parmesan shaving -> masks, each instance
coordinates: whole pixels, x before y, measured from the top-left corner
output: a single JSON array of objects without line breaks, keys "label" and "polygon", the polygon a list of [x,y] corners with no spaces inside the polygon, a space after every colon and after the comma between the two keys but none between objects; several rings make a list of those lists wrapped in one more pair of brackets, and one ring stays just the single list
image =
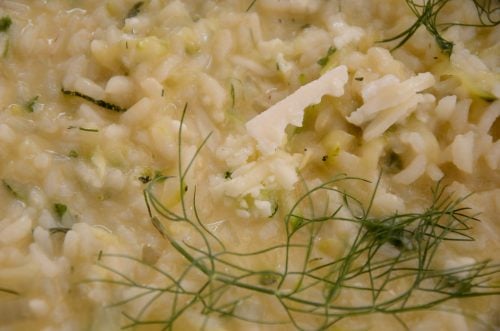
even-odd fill
[{"label": "parmesan shaving", "polygon": [[287,125],[302,126],[304,113],[304,109],[308,106],[319,103],[324,95],[329,95],[337,97],[344,95],[344,86],[347,82],[348,78],[347,67],[343,65],[331,70],[319,78],[303,86],[290,95],[269,108],[246,123],[246,127],[248,134],[256,140],[258,149],[263,154],[270,154],[274,152],[285,143],[285,130]]}]

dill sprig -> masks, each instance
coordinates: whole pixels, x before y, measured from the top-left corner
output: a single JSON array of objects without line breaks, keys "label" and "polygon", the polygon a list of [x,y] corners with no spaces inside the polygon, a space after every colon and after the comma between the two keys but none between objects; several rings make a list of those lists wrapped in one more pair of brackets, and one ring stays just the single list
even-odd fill
[{"label": "dill sprig", "polygon": [[390,38],[382,40],[381,42],[387,42],[399,40],[398,44],[392,48],[397,49],[407,42],[421,26],[424,26],[429,33],[433,36],[436,42],[443,53],[450,55],[452,52],[454,44],[441,36],[441,31],[454,25],[482,27],[490,27],[498,25],[500,21],[498,13],[500,10],[500,5],[498,1],[494,0],[478,1],[480,0],[471,0],[475,8],[479,23],[475,24],[470,24],[458,22],[448,22],[438,23],[438,17],[441,11],[450,0],[424,0],[424,2],[412,0],[405,0],[408,6],[417,19],[411,26],[402,32]]},{"label": "dill sprig", "polygon": [[[189,195],[185,189],[188,173],[209,136],[205,138],[186,166],[182,165],[182,129],[186,111],[184,107],[178,137],[178,177],[160,176],[150,181],[144,191],[145,202],[152,225],[170,244],[181,263],[171,270],[164,270],[139,258],[117,254],[101,254],[98,265],[115,277],[107,279],[89,279],[88,282],[102,282],[125,288],[136,288],[134,294],[114,303],[113,307],[121,307],[128,322],[123,329],[157,325],[162,330],[173,330],[187,311],[201,311],[204,320],[201,330],[206,326],[211,316],[236,319],[247,322],[268,325],[287,325],[299,330],[324,330],[345,319],[377,313],[390,315],[406,329],[403,314],[421,310],[439,309],[439,305],[449,300],[500,294],[498,283],[500,275],[500,264],[487,260],[447,269],[437,267],[436,258],[441,248],[448,241],[472,241],[469,231],[472,223],[478,221],[462,203],[467,197],[455,199],[445,193],[445,186],[439,183],[432,191],[432,202],[424,212],[397,214],[381,218],[370,216],[379,181],[375,183],[371,199],[367,206],[339,186],[345,182],[367,181],[359,178],[339,175],[313,188],[304,187],[303,192],[283,218],[285,230],[279,243],[250,252],[242,252],[230,249],[224,239],[208,228],[198,208],[196,186]],[[353,236],[346,242],[344,251],[338,258],[319,258],[316,238],[323,228],[341,223],[350,224],[354,231]],[[132,275],[112,267],[112,259],[124,259],[153,274],[160,283],[143,284]],[[278,310],[266,319],[249,315],[246,306],[252,300],[270,300]],[[164,205],[156,190],[174,180],[181,199],[176,209]],[[336,194],[342,198],[341,203],[331,212],[315,210],[315,202],[326,194]],[[280,258],[274,270],[249,268],[252,261],[265,259],[271,254]],[[170,231],[174,227],[190,228],[190,236],[179,238],[178,231]],[[127,311],[127,303],[141,303],[139,311]],[[159,309],[161,317],[149,317],[150,313]]]}]

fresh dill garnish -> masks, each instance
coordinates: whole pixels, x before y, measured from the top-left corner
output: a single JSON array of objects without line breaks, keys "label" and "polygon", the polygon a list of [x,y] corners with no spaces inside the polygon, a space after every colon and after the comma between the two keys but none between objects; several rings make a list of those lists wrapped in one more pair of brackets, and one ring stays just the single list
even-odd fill
[{"label": "fresh dill garnish", "polygon": [[324,57],[323,57],[317,61],[317,64],[321,66],[321,67],[325,67],[328,63],[330,56],[334,54],[336,52],[336,48],[332,46],[328,48],[327,52]]},{"label": "fresh dill garnish", "polygon": [[[284,234],[279,242],[250,252],[242,252],[228,249],[224,240],[206,226],[198,207],[196,185],[189,198],[184,189],[187,176],[201,150],[210,136],[205,137],[186,166],[182,164],[182,129],[186,111],[184,107],[178,134],[178,177],[159,177],[152,180],[144,190],[146,207],[152,225],[172,247],[172,252],[185,262],[176,264],[175,273],[150,264],[141,257],[104,253],[97,265],[116,276],[111,279],[89,279],[85,282],[100,282],[137,290],[112,305],[124,307],[122,312],[129,322],[122,327],[158,326],[165,330],[172,330],[188,309],[202,311],[206,323],[211,316],[222,316],[265,325],[285,325],[298,330],[325,330],[344,319],[373,314],[388,314],[404,325],[403,314],[420,310],[439,309],[439,305],[450,300],[500,294],[497,283],[500,276],[500,264],[486,260],[448,269],[436,267],[435,261],[442,246],[449,242],[466,242],[474,240],[468,233],[476,219],[467,208],[461,206],[466,198],[454,199],[445,193],[445,187],[439,183],[432,192],[432,201],[426,209],[420,212],[390,215],[382,218],[372,217],[371,208],[380,180],[375,183],[371,200],[366,206],[349,193],[338,188],[340,184],[365,180],[340,174],[326,182],[312,188],[305,187],[284,217]],[[326,258],[317,255],[317,237],[321,228],[340,223],[350,225],[354,231],[341,256]],[[145,284],[136,278],[136,273],[127,274],[113,267],[115,259],[124,259],[164,280],[159,284]],[[248,315],[247,303],[250,298],[257,300],[272,300],[280,309],[269,319],[261,319]],[[344,201],[330,212],[317,213],[310,205],[323,195],[336,194]],[[157,193],[172,182],[177,188],[180,198],[179,206],[174,209],[167,207]],[[251,261],[263,261],[270,254],[280,257],[274,269],[251,268]],[[177,224],[191,231],[189,236],[170,229]],[[132,314],[124,305],[133,302],[141,307]],[[162,311],[162,319],[148,319],[148,313]],[[366,298],[362,303],[353,304],[350,300],[338,300],[351,297]],[[398,248],[388,252],[389,246]]]},{"label": "fresh dill garnish", "polygon": [[[448,55],[452,53],[454,43],[443,38],[440,31],[454,25],[482,27],[491,27],[499,24],[500,20],[496,14],[500,9],[500,2],[497,0],[487,0],[483,1],[477,0],[471,0],[475,7],[479,23],[475,24],[469,24],[457,22],[449,22],[437,23],[438,17],[441,11],[450,0],[424,0],[424,2],[412,0],[405,0],[408,6],[417,19],[410,27],[393,37],[382,40],[381,42],[387,42],[399,40],[398,44],[392,50],[399,48],[409,40],[415,33],[419,27],[424,26],[428,32],[432,35],[442,52]],[[494,3],[498,4],[496,7]]]},{"label": "fresh dill garnish", "polygon": [[72,91],[61,88],[61,91],[64,95],[73,96],[79,97],[92,103],[100,107],[117,112],[123,112],[127,111],[127,109],[111,103],[107,102],[103,100],[98,100],[91,97],[87,95],[81,93],[77,91]]},{"label": "fresh dill garnish", "polygon": [[141,1],[136,3],[131,7],[126,16],[126,19],[135,17],[136,16],[140,13],[141,8],[144,4],[144,1]]},{"label": "fresh dill garnish", "polygon": [[357,81],[363,81],[364,79],[364,77],[355,77],[354,79]]},{"label": "fresh dill garnish", "polygon": [[67,211],[68,208],[67,207],[65,204],[58,203],[54,203],[53,207],[56,214],[59,218],[60,219],[62,218]]},{"label": "fresh dill garnish", "polygon": [[246,10],[246,12],[250,11],[255,4],[257,0],[253,0],[249,5]]},{"label": "fresh dill garnish", "polygon": [[4,16],[0,18],[0,32],[7,32],[12,24],[12,21],[10,17],[8,16]]},{"label": "fresh dill garnish", "polygon": [[224,179],[232,179],[232,172],[230,171],[225,171],[224,175]]},{"label": "fresh dill garnish", "polygon": [[39,98],[39,96],[36,96],[32,98],[27,102],[26,101],[25,108],[26,108],[28,112],[34,112],[34,107],[37,102]]}]

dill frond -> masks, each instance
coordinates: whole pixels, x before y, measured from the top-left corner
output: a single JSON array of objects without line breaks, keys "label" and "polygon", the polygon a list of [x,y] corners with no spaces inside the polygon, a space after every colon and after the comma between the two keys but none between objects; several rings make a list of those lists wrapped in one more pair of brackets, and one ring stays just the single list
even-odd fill
[{"label": "dill frond", "polygon": [[442,37],[441,32],[451,26],[457,25],[461,26],[490,27],[497,26],[500,22],[500,3],[495,0],[488,0],[484,1],[476,0],[471,0],[476,10],[478,20],[478,24],[470,24],[458,22],[448,22],[438,23],[438,17],[443,9],[450,0],[424,0],[424,2],[412,0],[405,0],[409,8],[417,19],[410,27],[398,34],[392,37],[382,40],[381,42],[399,41],[392,49],[397,49],[407,42],[421,26],[424,26],[428,32],[432,35],[442,52],[448,55],[452,54],[453,46],[453,42],[449,41]]},{"label": "dill frond", "polygon": [[[203,328],[211,317],[236,319],[244,322],[268,325],[282,325],[300,330],[324,330],[345,319],[377,313],[392,315],[404,329],[408,329],[403,317],[405,313],[439,308],[441,304],[450,300],[484,296],[499,295],[500,264],[487,260],[447,269],[437,267],[436,259],[442,246],[451,241],[473,241],[469,233],[471,223],[479,221],[462,204],[467,197],[455,199],[445,193],[445,186],[440,183],[432,190],[432,203],[421,213],[394,214],[383,218],[371,217],[371,209],[380,179],[375,184],[371,199],[367,206],[337,185],[345,182],[366,181],[359,178],[339,175],[320,185],[310,188],[305,185],[303,192],[283,218],[285,232],[279,243],[251,252],[242,252],[229,249],[224,240],[206,226],[196,202],[197,189],[190,190],[189,196],[184,188],[188,173],[209,136],[205,138],[186,167],[182,163],[182,129],[187,109],[187,104],[182,114],[178,138],[178,175],[174,177],[159,176],[149,182],[144,191],[145,202],[152,225],[170,244],[180,263],[176,263],[175,270],[165,270],[132,256],[113,254],[102,254],[97,265],[112,275],[111,279],[90,279],[85,282],[99,282],[119,287],[137,289],[133,294],[114,303],[113,307],[121,307],[127,322],[123,329],[156,326],[162,330],[173,330],[188,311],[199,311],[204,317]],[[324,259],[318,258],[316,237],[323,227],[340,223],[349,223],[355,232],[338,258]],[[111,259],[123,259],[154,275],[155,283],[144,284],[135,279],[136,273],[129,274],[112,267]],[[175,210],[163,205],[156,191],[170,181],[177,181],[180,203]],[[269,319],[256,317],[248,314],[247,306],[253,300],[270,302],[278,311]],[[315,210],[314,201],[324,193],[339,194],[343,202],[331,212]],[[281,258],[275,270],[251,268],[249,261],[262,259],[272,252]],[[192,230],[189,239],[179,237],[170,230],[173,226],[183,226]],[[127,304],[140,302],[142,309],[129,311]],[[355,305],[344,298],[361,298]]]}]

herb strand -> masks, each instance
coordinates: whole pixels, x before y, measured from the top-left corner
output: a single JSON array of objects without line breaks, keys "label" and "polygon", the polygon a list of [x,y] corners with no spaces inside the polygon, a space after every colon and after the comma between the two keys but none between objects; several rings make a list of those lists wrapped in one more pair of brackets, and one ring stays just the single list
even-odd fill
[{"label": "herb strand", "polygon": [[61,88],[61,92],[65,95],[78,97],[90,102],[100,107],[117,112],[123,112],[127,111],[127,109],[111,103],[101,100],[95,99],[89,96],[76,91],[67,90],[63,88]]}]

